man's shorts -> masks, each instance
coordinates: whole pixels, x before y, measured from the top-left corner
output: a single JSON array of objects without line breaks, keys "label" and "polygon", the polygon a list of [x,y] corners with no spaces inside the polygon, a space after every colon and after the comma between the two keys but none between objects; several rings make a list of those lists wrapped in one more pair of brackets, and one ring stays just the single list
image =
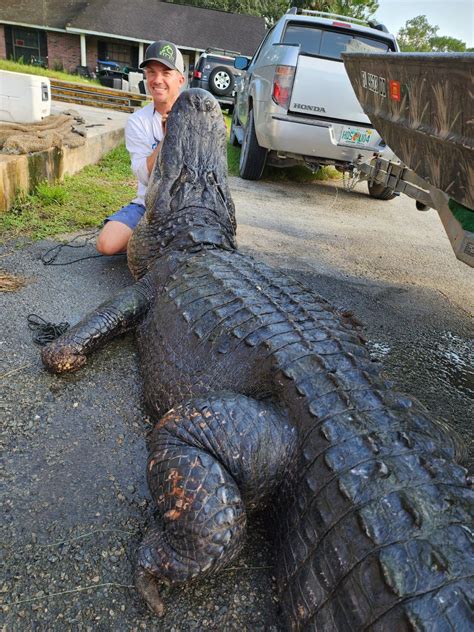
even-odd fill
[{"label": "man's shorts", "polygon": [[144,215],[145,211],[145,206],[132,202],[119,210],[113,214],[109,216],[104,220],[104,224],[110,221],[118,221],[126,225],[133,230],[134,230],[142,216]]}]

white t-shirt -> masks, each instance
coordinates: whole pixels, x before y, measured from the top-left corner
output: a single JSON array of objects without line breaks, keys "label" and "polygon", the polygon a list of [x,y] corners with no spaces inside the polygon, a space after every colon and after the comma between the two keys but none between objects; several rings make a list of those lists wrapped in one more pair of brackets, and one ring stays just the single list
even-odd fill
[{"label": "white t-shirt", "polygon": [[161,114],[154,109],[154,104],[150,103],[144,107],[134,112],[128,119],[125,130],[125,141],[127,150],[131,158],[131,168],[138,181],[137,197],[132,202],[145,205],[144,199],[149,179],[149,175],[146,162],[147,157],[151,154],[163,137],[162,119]]}]

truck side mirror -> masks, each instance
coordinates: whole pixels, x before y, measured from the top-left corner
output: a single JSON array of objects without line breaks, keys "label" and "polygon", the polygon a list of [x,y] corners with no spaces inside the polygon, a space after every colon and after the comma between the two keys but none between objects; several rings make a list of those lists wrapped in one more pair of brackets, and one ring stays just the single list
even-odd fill
[{"label": "truck side mirror", "polygon": [[246,70],[250,64],[250,60],[246,57],[242,56],[237,56],[234,61],[234,67],[239,70]]}]

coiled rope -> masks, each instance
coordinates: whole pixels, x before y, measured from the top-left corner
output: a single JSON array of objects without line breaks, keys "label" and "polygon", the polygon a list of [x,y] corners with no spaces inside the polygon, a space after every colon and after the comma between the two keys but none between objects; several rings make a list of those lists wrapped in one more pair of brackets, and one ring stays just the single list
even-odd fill
[{"label": "coiled rope", "polygon": [[65,332],[70,326],[69,322],[54,323],[48,322],[36,314],[32,313],[27,316],[28,328],[34,332],[32,337],[34,343],[40,346],[44,346],[57,338]]},{"label": "coiled rope", "polygon": [[[78,235],[68,242],[59,243],[48,250],[41,256],[42,263],[46,266],[61,266],[68,265],[89,259],[105,256],[101,254],[95,254],[89,255],[68,261],[57,261],[58,256],[64,249],[69,248],[77,249],[87,246],[92,240],[96,238],[99,229],[95,229],[89,232]],[[37,314],[32,313],[27,316],[27,321],[29,329],[34,332],[32,337],[34,343],[40,346],[44,346],[57,338],[65,332],[70,326],[69,322],[52,323],[45,320]],[[111,256],[124,256],[125,252],[120,254]],[[83,238],[82,242],[76,243],[79,238]]]}]

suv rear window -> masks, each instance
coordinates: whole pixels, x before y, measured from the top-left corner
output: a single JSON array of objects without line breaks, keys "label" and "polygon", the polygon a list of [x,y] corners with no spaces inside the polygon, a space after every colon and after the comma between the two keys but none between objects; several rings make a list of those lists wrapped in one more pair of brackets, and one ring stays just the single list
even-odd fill
[{"label": "suv rear window", "polygon": [[391,48],[389,43],[385,40],[379,40],[355,34],[350,34],[340,31],[325,30],[307,25],[293,24],[289,23],[284,34],[282,43],[289,44],[299,44],[301,47],[301,53],[304,54],[323,57],[341,61],[341,53],[345,52],[348,44],[354,39],[379,50],[384,53]]},{"label": "suv rear window", "polygon": [[233,66],[233,58],[227,57],[223,57],[212,55],[207,55],[206,57],[201,58],[203,64],[204,63],[216,63],[224,65],[228,65]]}]

